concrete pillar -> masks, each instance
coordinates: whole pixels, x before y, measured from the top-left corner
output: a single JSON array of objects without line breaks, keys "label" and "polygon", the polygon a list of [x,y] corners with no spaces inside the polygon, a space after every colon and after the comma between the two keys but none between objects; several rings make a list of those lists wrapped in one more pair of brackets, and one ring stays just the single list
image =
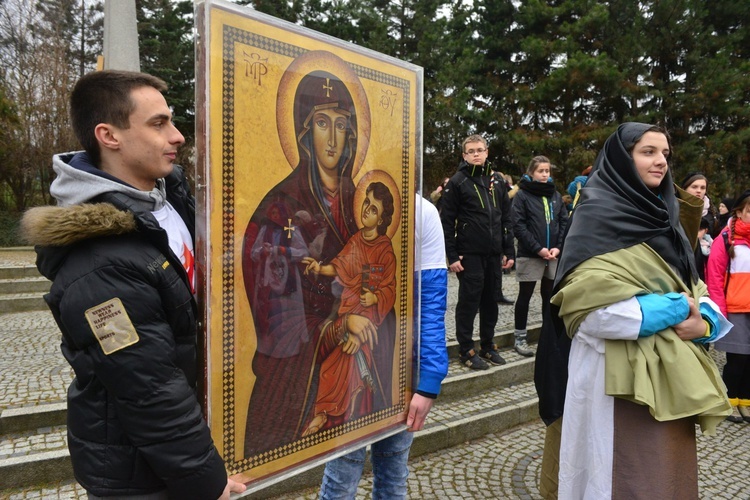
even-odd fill
[{"label": "concrete pillar", "polygon": [[133,71],[140,71],[138,36],[135,0],[105,0],[104,9],[104,41],[103,48],[104,58],[103,65],[104,69],[113,69]]}]

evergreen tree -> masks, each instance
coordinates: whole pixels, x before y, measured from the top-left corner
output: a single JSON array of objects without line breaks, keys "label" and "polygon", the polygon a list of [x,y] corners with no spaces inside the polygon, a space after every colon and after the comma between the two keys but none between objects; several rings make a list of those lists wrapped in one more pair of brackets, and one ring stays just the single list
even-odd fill
[{"label": "evergreen tree", "polygon": [[179,151],[178,163],[187,167],[190,173],[193,166],[192,160],[193,154],[192,147],[195,142],[195,89],[194,50],[192,34],[193,20],[193,2],[188,0],[136,0],[138,26],[141,70],[163,79],[168,85],[165,97],[172,110],[175,125],[185,137],[186,143]]},{"label": "evergreen tree", "polygon": [[[460,141],[474,131],[488,137],[492,161],[499,169],[519,177],[531,156],[546,153],[559,168],[553,173],[560,189],[589,163],[618,123],[630,120],[664,124],[672,134],[675,157],[672,167],[677,181],[691,170],[702,170],[709,178],[709,194],[716,200],[750,186],[750,4],[745,0],[731,0],[710,4],[700,0],[531,0],[520,2],[513,0],[244,0],[237,2],[294,23],[424,67],[423,177],[426,190],[454,172],[460,157]],[[0,120],[4,125],[0,145],[0,182],[16,208],[48,196],[51,153],[75,147],[67,120],[67,94],[79,75],[92,69],[101,47],[102,0],[0,0],[0,78],[6,98],[0,97]],[[194,54],[192,34],[193,3],[188,0],[137,0],[142,70],[162,77],[170,85],[166,97],[173,109],[176,123],[188,142],[179,161],[189,166],[194,132]]]},{"label": "evergreen tree", "polygon": [[299,22],[304,3],[304,0],[239,0],[235,3],[242,5],[248,5],[260,12],[294,23]]},{"label": "evergreen tree", "polygon": [[101,54],[102,50],[103,30],[103,4],[101,0],[36,0],[36,7],[41,16],[41,22],[33,26],[37,37],[41,39],[55,39],[65,41],[66,51],[66,58],[72,69],[79,77],[95,68],[97,55]]},{"label": "evergreen tree", "polygon": [[425,57],[420,62],[425,68],[423,123],[424,150],[423,169],[423,182],[425,193],[437,187],[444,177],[453,175],[461,158],[461,142],[466,136],[475,131],[474,109],[470,104],[474,98],[474,91],[471,86],[473,66],[478,59],[473,45],[472,8],[457,0],[446,6],[442,6],[435,11],[446,10],[447,16],[432,21],[422,30],[424,34],[420,42],[424,48]]},{"label": "evergreen tree", "polygon": [[[496,168],[517,178],[520,172],[516,165],[519,160],[515,157],[516,147],[512,143],[509,132],[519,127],[522,121],[519,111],[521,106],[514,90],[523,85],[518,77],[515,61],[518,57],[518,48],[519,34],[516,23],[519,14],[516,5],[512,0],[482,0],[475,3],[475,8],[469,20],[469,26],[473,27],[472,39],[467,40],[464,57],[469,61],[471,80],[467,86],[472,93],[467,103],[475,121],[475,131],[487,139],[490,147],[489,159]],[[475,53],[472,46],[477,46],[479,52]],[[520,152],[523,157],[526,152]]]},{"label": "evergreen tree", "polygon": [[681,159],[693,167],[706,173],[709,179],[709,192],[716,205],[721,197],[735,196],[750,185],[750,169],[746,168],[750,161],[750,72],[750,4],[741,0],[733,0],[715,4],[707,5],[699,1],[691,2],[692,8],[701,12],[701,19],[705,27],[700,37],[695,37],[694,49],[687,54],[686,58],[692,69],[694,84],[685,98],[684,108],[692,119],[688,135],[678,151]]}]

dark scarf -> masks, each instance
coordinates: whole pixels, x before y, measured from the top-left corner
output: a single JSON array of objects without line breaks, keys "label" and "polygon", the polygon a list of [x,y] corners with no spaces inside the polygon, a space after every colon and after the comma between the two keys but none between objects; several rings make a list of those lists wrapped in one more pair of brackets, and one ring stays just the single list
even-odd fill
[{"label": "dark scarf", "polygon": [[542,182],[534,181],[529,175],[525,174],[521,179],[519,183],[519,189],[523,190],[535,196],[542,197],[547,197],[549,198],[553,196],[555,192],[555,186],[551,178],[546,182]]},{"label": "dark scarf", "polygon": [[680,223],[678,202],[669,168],[656,194],[650,190],[642,181],[635,167],[632,157],[627,151],[652,125],[631,122],[622,124],[607,140],[597,158],[591,176],[583,189],[573,218],[569,226],[555,281],[556,288],[569,271],[589,258],[645,242],[652,248],[668,263],[675,268],[687,286],[698,279],[692,248]]}]

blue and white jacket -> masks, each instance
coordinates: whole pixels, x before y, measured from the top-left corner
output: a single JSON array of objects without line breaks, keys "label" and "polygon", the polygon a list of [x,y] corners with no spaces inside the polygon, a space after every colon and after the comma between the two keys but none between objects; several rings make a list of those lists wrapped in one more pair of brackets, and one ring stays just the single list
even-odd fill
[{"label": "blue and white jacket", "polygon": [[414,372],[418,375],[415,381],[416,393],[426,397],[436,398],[440,391],[440,386],[448,371],[448,358],[446,345],[445,318],[447,303],[447,270],[444,237],[439,213],[434,205],[417,194],[416,245],[418,251],[416,268],[420,274],[420,306],[419,323],[414,343],[414,359],[418,366]]}]

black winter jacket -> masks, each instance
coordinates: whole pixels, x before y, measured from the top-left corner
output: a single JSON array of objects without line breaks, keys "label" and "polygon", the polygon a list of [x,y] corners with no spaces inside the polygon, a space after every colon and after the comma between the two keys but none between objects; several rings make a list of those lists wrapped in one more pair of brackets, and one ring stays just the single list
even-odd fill
[{"label": "black winter jacket", "polygon": [[[23,229],[37,245],[39,271],[54,283],[45,298],[62,333],[62,352],[76,373],[68,393],[68,441],[75,477],[87,491],[97,496],[140,495],[167,489],[171,499],[214,499],[220,496],[227,482],[223,461],[214,446],[196,395],[197,367],[197,307],[182,264],[169,248],[167,235],[150,212],[139,210],[124,193],[101,194],[91,204],[31,209],[24,218]],[[181,171],[176,168],[166,181],[167,198],[194,235],[194,202]],[[106,328],[96,328],[107,317],[106,310],[121,319]],[[115,351],[106,339],[119,336]]]},{"label": "black winter jacket", "polygon": [[468,254],[505,256],[512,260],[515,254],[513,246],[510,218],[510,201],[504,183],[492,183],[491,171],[488,166],[473,166],[464,161],[459,166],[458,172],[450,179],[443,193],[441,216],[446,245],[446,253],[450,264],[459,261],[459,256]]},{"label": "black winter jacket", "polygon": [[561,196],[558,192],[553,191],[551,196],[546,198],[547,210],[545,210],[545,202],[543,197],[524,189],[525,184],[522,180],[519,190],[513,200],[511,214],[513,233],[518,242],[517,257],[533,257],[540,258],[538,252],[544,248],[550,249],[555,248],[561,249],[563,236],[568,222],[568,213]]}]

